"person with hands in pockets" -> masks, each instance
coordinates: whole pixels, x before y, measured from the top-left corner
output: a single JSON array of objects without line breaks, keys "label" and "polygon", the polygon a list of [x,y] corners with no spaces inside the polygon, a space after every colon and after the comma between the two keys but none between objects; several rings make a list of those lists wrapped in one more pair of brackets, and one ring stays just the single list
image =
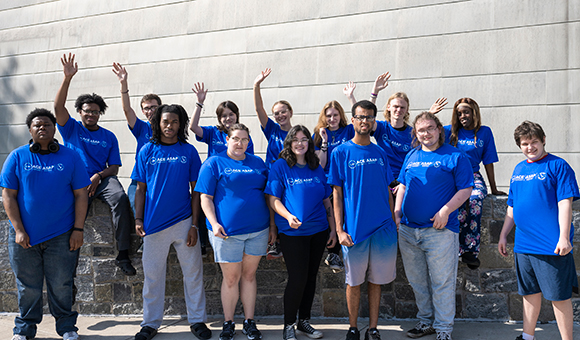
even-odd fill
[{"label": "person with hands in pockets", "polygon": [[[284,143],[284,148],[280,154],[280,158],[272,165],[265,192],[269,196],[270,205],[276,213],[275,217],[282,250],[288,273],[288,280],[284,295],[284,319],[283,340],[296,340],[295,329],[311,338],[322,338],[323,333],[313,328],[309,323],[316,287],[316,278],[325,246],[333,247],[336,242],[336,232],[330,199],[331,189],[327,183],[325,174],[314,151],[314,143],[307,128],[301,125],[296,125],[290,129]],[[298,322],[295,321],[298,312]]]},{"label": "person with hands in pockets", "polygon": [[565,160],[545,151],[546,137],[541,125],[526,120],[515,129],[514,138],[526,159],[515,166],[510,182],[507,211],[498,244],[498,250],[503,257],[508,256],[507,245],[507,236],[515,225],[514,255],[518,285],[518,293],[523,296],[523,332],[516,340],[533,340],[537,320],[542,306],[542,297],[551,301],[561,338],[565,340],[573,340],[573,309],[571,300],[572,292],[578,293],[578,283],[574,258],[572,253],[574,232],[572,221],[572,202],[580,197],[579,190],[574,171]]},{"label": "person with hands in pockets", "polygon": [[275,237],[275,229],[269,230],[269,212],[264,193],[268,174],[266,166],[261,158],[246,152],[250,139],[249,129],[243,124],[234,124],[228,129],[227,150],[207,159],[202,166],[195,190],[201,193],[201,206],[207,218],[207,225],[210,242],[214,251],[214,261],[220,265],[223,276],[221,291],[221,299],[225,320],[219,338],[223,340],[231,340],[235,335],[234,313],[239,297],[242,302],[245,317],[242,330],[249,340],[258,340],[263,337],[254,320],[254,314],[257,290],[256,273],[261,257],[265,255],[269,238]]}]

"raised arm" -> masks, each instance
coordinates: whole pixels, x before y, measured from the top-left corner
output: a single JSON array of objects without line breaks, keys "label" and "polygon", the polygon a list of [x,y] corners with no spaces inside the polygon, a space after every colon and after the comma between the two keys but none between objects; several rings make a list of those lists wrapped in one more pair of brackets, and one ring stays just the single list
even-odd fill
[{"label": "raised arm", "polygon": [[132,130],[137,120],[136,112],[131,108],[130,101],[128,85],[128,74],[125,68],[118,63],[114,62],[112,71],[117,77],[119,81],[121,86],[120,90],[122,102],[123,109],[128,125]]},{"label": "raised arm", "polygon": [[191,90],[197,95],[196,109],[191,119],[189,129],[196,134],[199,138],[203,138],[203,129],[199,126],[199,122],[204,102],[206,98],[207,92],[208,90],[204,88],[204,84],[202,81],[201,83],[197,82]]},{"label": "raised arm", "polygon": [[315,152],[319,159],[320,166],[324,169],[328,161],[328,137],[327,132],[325,128],[320,128],[319,133],[319,134],[321,138],[321,144],[320,149],[315,151]]},{"label": "raised arm", "polygon": [[379,92],[386,88],[388,85],[388,80],[389,80],[391,76],[389,72],[385,72],[377,77],[374,83],[372,92],[371,92],[369,101],[370,100],[372,103],[376,103],[376,100],[378,96]]},{"label": "raised arm", "polygon": [[343,90],[344,95],[348,98],[350,104],[353,105],[357,102],[354,96],[354,92],[356,88],[356,84],[354,82],[350,81],[346,84]]},{"label": "raised arm", "polygon": [[447,98],[443,97],[439,98],[438,98],[431,107],[429,111],[431,113],[436,114],[443,110],[443,109],[447,104]]},{"label": "raised arm", "polygon": [[498,190],[496,184],[494,170],[494,163],[490,163],[485,165],[484,166],[488,179],[493,196],[494,195],[506,195],[506,193]]},{"label": "raised arm", "polygon": [[271,72],[271,68],[267,68],[263,71],[255,78],[253,87],[254,101],[255,109],[257,113],[262,128],[265,128],[268,122],[268,115],[264,108],[263,102],[260,89],[260,84],[269,76]]},{"label": "raised arm", "polygon": [[54,103],[55,114],[57,122],[60,126],[64,126],[70,117],[69,113],[65,106],[66,101],[71,80],[78,70],[78,65],[74,60],[76,55],[69,53],[68,58],[65,53],[61,59],[63,67],[64,78],[58,91]]}]

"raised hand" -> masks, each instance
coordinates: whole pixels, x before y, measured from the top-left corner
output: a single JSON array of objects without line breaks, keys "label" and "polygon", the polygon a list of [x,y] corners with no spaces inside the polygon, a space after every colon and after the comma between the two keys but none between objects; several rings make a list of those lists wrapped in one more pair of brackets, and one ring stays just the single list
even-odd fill
[{"label": "raised hand", "polygon": [[391,76],[388,71],[378,76],[374,82],[373,93],[376,94],[387,87],[388,85],[388,80],[389,80]]},{"label": "raised hand", "polygon": [[439,97],[431,107],[429,111],[431,113],[436,114],[441,111],[443,110],[443,109],[447,104],[447,98],[443,97],[440,98]]},{"label": "raised hand", "polygon": [[349,82],[349,83],[344,86],[343,92],[346,97],[350,99],[350,98],[354,96],[354,90],[356,89],[356,85],[354,82],[350,81]]},{"label": "raised hand", "polygon": [[270,75],[271,71],[271,69],[269,68],[267,68],[259,74],[255,79],[254,82],[254,86],[258,86]]},{"label": "raised hand", "polygon": [[112,70],[115,74],[120,82],[123,83],[123,82],[127,82],[128,78],[128,74],[125,68],[121,64],[114,62],[113,64],[113,68]]},{"label": "raised hand", "polygon": [[76,62],[74,60],[76,55],[69,53],[68,58],[66,54],[65,53],[61,59],[61,62],[63,66],[63,71],[66,78],[71,78],[76,74],[78,70],[78,66]]},{"label": "raised hand", "polygon": [[198,103],[203,104],[206,98],[206,93],[207,95],[208,90],[204,88],[204,83],[202,82],[197,82],[198,83],[195,83],[193,89],[192,87],[192,91],[196,94]]}]

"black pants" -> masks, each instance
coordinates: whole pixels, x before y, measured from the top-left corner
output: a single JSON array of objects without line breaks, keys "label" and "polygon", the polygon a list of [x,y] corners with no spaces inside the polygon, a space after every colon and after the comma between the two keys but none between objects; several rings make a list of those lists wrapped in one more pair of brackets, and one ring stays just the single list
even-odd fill
[{"label": "black pants", "polygon": [[284,321],[286,325],[295,323],[297,312],[299,319],[308,319],[311,315],[311,310],[316,288],[316,279],[321,259],[328,239],[329,231],[327,230],[308,236],[290,236],[280,233],[279,236],[282,250],[288,273],[288,280],[284,295]]}]

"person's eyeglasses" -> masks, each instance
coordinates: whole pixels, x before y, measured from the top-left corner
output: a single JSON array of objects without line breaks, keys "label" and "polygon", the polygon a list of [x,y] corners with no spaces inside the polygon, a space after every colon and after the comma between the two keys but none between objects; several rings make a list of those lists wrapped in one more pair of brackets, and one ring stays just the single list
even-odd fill
[{"label": "person's eyeglasses", "polygon": [[98,116],[102,114],[102,111],[98,110],[88,110],[82,109],[83,112],[90,115]]},{"label": "person's eyeglasses", "polygon": [[292,143],[299,144],[308,144],[308,141],[310,141],[306,138],[302,138],[304,139],[292,139]]},{"label": "person's eyeglasses", "polygon": [[234,137],[229,138],[235,143],[239,143],[240,142],[244,144],[249,143],[249,138],[244,138]]},{"label": "person's eyeglasses", "polygon": [[356,115],[352,117],[359,122],[366,121],[364,120],[371,122],[375,120],[375,117],[373,116],[368,116]]},{"label": "person's eyeglasses", "polygon": [[152,106],[147,106],[142,108],[142,110],[147,112],[154,111],[159,107],[155,105]]},{"label": "person's eyeglasses", "polygon": [[431,134],[435,132],[435,131],[439,129],[435,126],[431,126],[425,129],[417,130],[417,134],[423,135],[424,134]]}]

